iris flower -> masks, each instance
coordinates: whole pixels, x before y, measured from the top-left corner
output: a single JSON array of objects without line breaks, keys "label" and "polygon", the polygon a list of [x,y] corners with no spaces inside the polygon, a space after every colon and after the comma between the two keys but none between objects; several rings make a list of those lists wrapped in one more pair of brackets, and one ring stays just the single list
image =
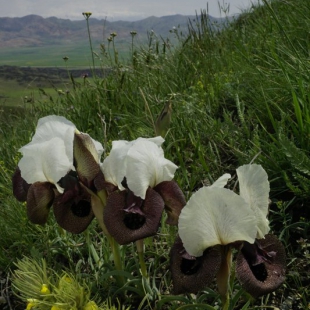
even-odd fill
[{"label": "iris flower", "polygon": [[60,116],[51,115],[40,119],[31,142],[19,149],[23,156],[19,162],[13,178],[13,193],[18,200],[27,202],[27,213],[30,220],[36,224],[46,224],[50,208],[53,207],[56,220],[61,227],[73,233],[79,233],[87,228],[94,216],[91,206],[91,197],[87,189],[96,190],[96,184],[102,183],[103,176],[101,172],[99,162],[103,149],[100,143],[94,140],[87,134],[79,132],[73,123]]},{"label": "iris flower", "polygon": [[[260,165],[243,165],[237,169],[240,195],[224,187],[231,175],[226,174],[219,179],[210,187],[204,187],[195,192],[182,210],[179,219],[179,237],[171,251],[171,267],[175,293],[191,292],[196,293],[208,285],[216,275],[218,288],[225,302],[228,297],[228,283],[232,260],[232,248],[239,250],[236,262],[236,273],[244,289],[255,297],[271,292],[283,283],[285,270],[285,252],[283,246],[275,236],[268,234],[270,229],[267,217],[269,202],[269,185],[267,173]],[[200,274],[207,274],[204,279],[200,278]]]},{"label": "iris flower", "polygon": [[104,222],[107,229],[119,244],[127,244],[144,238],[156,234],[159,226],[163,210],[165,209],[168,214],[167,223],[173,225],[177,225],[180,212],[185,203],[184,195],[176,183],[172,180],[177,167],[176,165],[164,157],[164,153],[161,146],[165,139],[160,137],[150,138],[151,139],[142,138],[132,141],[113,141],[112,149],[108,157],[104,161],[102,165],[102,169],[108,189],[107,205],[104,209]]}]

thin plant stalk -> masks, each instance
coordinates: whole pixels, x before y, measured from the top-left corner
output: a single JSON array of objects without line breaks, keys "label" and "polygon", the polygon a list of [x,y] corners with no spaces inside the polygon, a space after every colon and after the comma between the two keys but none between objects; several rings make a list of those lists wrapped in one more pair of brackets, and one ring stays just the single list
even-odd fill
[{"label": "thin plant stalk", "polygon": [[144,239],[141,239],[136,241],[137,250],[138,254],[140,267],[141,273],[144,278],[148,278],[148,274],[144,258]]},{"label": "thin plant stalk", "polygon": [[86,20],[87,24],[87,28],[89,40],[90,47],[92,59],[93,70],[95,69],[95,65],[94,56],[93,50],[91,37],[89,23],[89,19],[92,13],[88,12],[83,12],[85,13],[82,13]]},{"label": "thin plant stalk", "polygon": [[[100,226],[106,237],[107,238],[112,250],[114,263],[115,265],[116,270],[121,271],[123,271],[123,266],[120,251],[119,245],[115,240],[109,233],[105,226],[104,222],[103,221],[103,211],[106,204],[106,194],[105,190],[101,190],[96,194],[89,190],[84,186],[82,185],[90,194],[91,196],[91,203],[93,211],[97,219]],[[116,276],[116,280],[120,288],[121,287],[125,284],[125,282],[123,276]]]},{"label": "thin plant stalk", "polygon": [[134,65],[134,38],[137,33],[136,31],[131,31],[130,33],[132,38],[131,41],[131,46],[132,62],[133,67]]},{"label": "thin plant stalk", "polygon": [[229,282],[231,270],[232,260],[232,250],[230,246],[223,246],[222,249],[222,260],[221,265],[219,271],[217,275],[217,283],[219,292],[221,296],[222,302],[223,307],[221,308],[224,310],[228,310],[229,308],[230,303],[229,288]]},{"label": "thin plant stalk", "polygon": [[[121,271],[123,270],[123,266],[121,256],[120,249],[119,245],[115,240],[108,232],[103,222],[104,221],[99,221],[103,223],[100,225],[107,238],[112,250],[114,262],[116,270]],[[106,204],[106,194],[104,190],[103,190],[99,192],[97,197],[98,197],[101,203],[102,209],[102,213],[103,215],[103,210]],[[118,283],[119,287],[121,287],[125,284],[124,277],[122,276],[117,276],[116,279]]]},{"label": "thin plant stalk", "polygon": [[110,34],[112,35],[111,36],[113,40],[112,41],[114,56],[114,60],[116,65],[118,66],[119,62],[118,64],[118,51],[116,49],[115,42],[115,38],[117,34],[114,32]]},{"label": "thin plant stalk", "polygon": [[[114,263],[117,271],[123,271],[123,267],[120,250],[119,245],[111,235],[108,235],[106,236],[112,249]],[[119,287],[122,287],[125,283],[124,277],[120,275],[118,275],[116,276],[116,280],[117,282]]]}]

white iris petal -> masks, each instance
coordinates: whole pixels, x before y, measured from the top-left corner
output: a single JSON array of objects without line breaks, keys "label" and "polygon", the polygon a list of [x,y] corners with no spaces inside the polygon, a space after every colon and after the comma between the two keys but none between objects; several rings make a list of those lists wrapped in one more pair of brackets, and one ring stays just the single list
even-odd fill
[{"label": "white iris petal", "polygon": [[217,188],[222,188],[226,185],[227,185],[228,180],[231,178],[231,175],[227,173],[223,175],[219,178],[210,186],[208,187],[210,188],[219,187]]},{"label": "white iris petal", "polygon": [[63,189],[56,183],[71,170],[74,169],[73,162],[73,146],[74,134],[76,130],[75,125],[63,117],[52,115],[40,119],[34,136],[31,142],[24,146],[19,150],[23,155],[23,156],[18,165],[21,171],[21,176],[27,183],[31,184],[37,182],[50,182],[56,185],[57,189],[62,193]]},{"label": "white iris petal", "polygon": [[[143,139],[141,140],[145,140],[155,143],[158,147],[162,147],[161,146],[165,140],[160,136],[156,136],[158,137],[148,138],[139,138],[136,140]],[[163,150],[160,148],[162,152],[163,154]]]},{"label": "white iris petal", "polygon": [[260,165],[254,164],[241,166],[237,169],[238,181],[239,179],[240,196],[244,198],[249,204],[254,212],[256,216],[257,226],[257,239],[263,238],[270,231],[269,222],[267,218],[269,202],[269,195],[270,187],[267,174],[265,170]]},{"label": "white iris petal", "polygon": [[[100,159],[104,151],[103,147],[101,143],[93,139],[92,140],[93,142],[96,150],[96,154],[92,153],[92,154],[96,161],[97,162],[99,163],[100,161]],[[89,150],[92,151],[92,149]]]},{"label": "white iris petal", "polygon": [[75,125],[64,117],[55,115],[52,115],[39,119],[36,131],[30,143],[42,143],[48,141],[52,138],[57,137],[65,141],[67,145],[66,146],[66,156],[69,158],[73,158],[73,145],[74,133],[76,129]]},{"label": "white iris petal", "polygon": [[128,150],[130,147],[131,143],[124,140],[112,141],[112,149],[109,155],[104,160],[101,168],[104,174],[105,180],[117,186],[121,190],[125,189],[121,183],[124,177],[124,170],[126,170],[127,163],[125,160]]},{"label": "white iris petal", "polygon": [[252,210],[244,199],[230,190],[224,188],[214,187],[204,187],[194,193],[186,205],[182,210],[179,219],[179,234],[186,250],[189,254],[197,257],[202,255],[204,250],[212,246],[220,244],[225,245],[237,241],[246,241],[253,243],[256,236],[256,220]]},{"label": "white iris petal", "polygon": [[148,139],[142,138],[132,141],[114,141],[112,145],[112,149],[110,154],[103,162],[102,168],[106,181],[118,186],[119,190],[125,190],[121,183],[126,176],[128,188],[136,195],[144,199],[148,186],[153,187],[164,181],[169,181],[173,179],[177,166],[170,161],[164,158],[164,153],[161,145],[164,141],[164,139],[160,137],[156,137]]}]

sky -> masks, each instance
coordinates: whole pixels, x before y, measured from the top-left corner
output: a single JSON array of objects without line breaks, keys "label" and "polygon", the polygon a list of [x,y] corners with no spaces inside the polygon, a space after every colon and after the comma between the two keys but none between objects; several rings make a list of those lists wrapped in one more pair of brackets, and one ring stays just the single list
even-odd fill
[{"label": "sky", "polygon": [[208,10],[209,15],[216,17],[225,16],[225,13],[219,9],[219,6],[225,10],[229,7],[228,15],[234,15],[251,7],[251,5],[256,3],[260,0],[166,0],[72,0],[0,0],[0,17],[20,17],[31,14],[35,14],[45,17],[49,17],[54,16],[60,18],[65,18],[74,20],[78,19],[82,19],[82,12],[92,12],[92,17],[99,19],[106,19],[110,21],[124,20],[129,21],[139,20],[151,16],[155,16],[159,17],[169,15],[179,14],[184,15],[194,15],[203,9]]}]

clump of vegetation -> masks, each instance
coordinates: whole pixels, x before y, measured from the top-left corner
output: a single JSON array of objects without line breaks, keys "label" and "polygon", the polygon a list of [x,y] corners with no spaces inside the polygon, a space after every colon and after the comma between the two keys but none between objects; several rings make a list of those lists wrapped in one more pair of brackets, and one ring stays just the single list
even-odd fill
[{"label": "clump of vegetation", "polygon": [[[1,109],[0,148],[0,196],[1,200],[0,219],[1,232],[0,273],[5,310],[15,303],[9,289],[11,278],[18,292],[23,291],[15,279],[21,269],[20,260],[37,264],[43,260],[58,280],[65,272],[75,278],[78,286],[87,288],[88,296],[98,304],[111,300],[113,304],[135,309],[218,309],[222,303],[213,283],[196,294],[184,295],[172,295],[172,285],[169,267],[169,252],[177,234],[177,228],[166,225],[163,217],[158,235],[145,239],[144,259],[149,277],[148,282],[139,272],[139,262],[132,244],[120,246],[120,255],[124,269],[115,271],[113,256],[106,239],[94,221],[83,234],[76,235],[62,231],[51,215],[44,227],[28,223],[25,206],[14,199],[11,189],[11,178],[19,160],[18,149],[30,141],[39,118],[50,114],[65,115],[78,128],[103,144],[106,157],[112,149],[112,140],[134,140],[140,137],[151,137],[155,135],[158,116],[168,112],[171,117],[165,136],[164,155],[179,167],[175,174],[175,180],[184,193],[186,200],[201,187],[212,184],[223,173],[230,173],[234,181],[236,167],[253,162],[262,166],[269,176],[270,192],[269,220],[272,231],[284,243],[287,259],[286,282],[277,291],[254,300],[242,288],[232,272],[229,282],[231,296],[229,309],[281,308],[306,309],[309,305],[309,239],[310,222],[309,101],[309,48],[310,6],[308,0],[266,1],[262,4],[222,25],[211,24],[205,11],[188,24],[188,35],[183,35],[174,30],[180,44],[172,49],[169,42],[150,32],[148,46],[136,46],[133,37],[130,61],[121,61],[117,55],[117,35],[113,35],[94,57],[100,57],[103,71],[109,66],[109,74],[103,78],[95,74],[92,78],[86,76],[79,80],[72,78],[70,91],[51,99],[43,104],[26,104],[22,109]],[[23,310],[27,298],[36,298],[28,295],[21,295]],[[116,278],[126,279],[126,285],[120,286]]]}]

